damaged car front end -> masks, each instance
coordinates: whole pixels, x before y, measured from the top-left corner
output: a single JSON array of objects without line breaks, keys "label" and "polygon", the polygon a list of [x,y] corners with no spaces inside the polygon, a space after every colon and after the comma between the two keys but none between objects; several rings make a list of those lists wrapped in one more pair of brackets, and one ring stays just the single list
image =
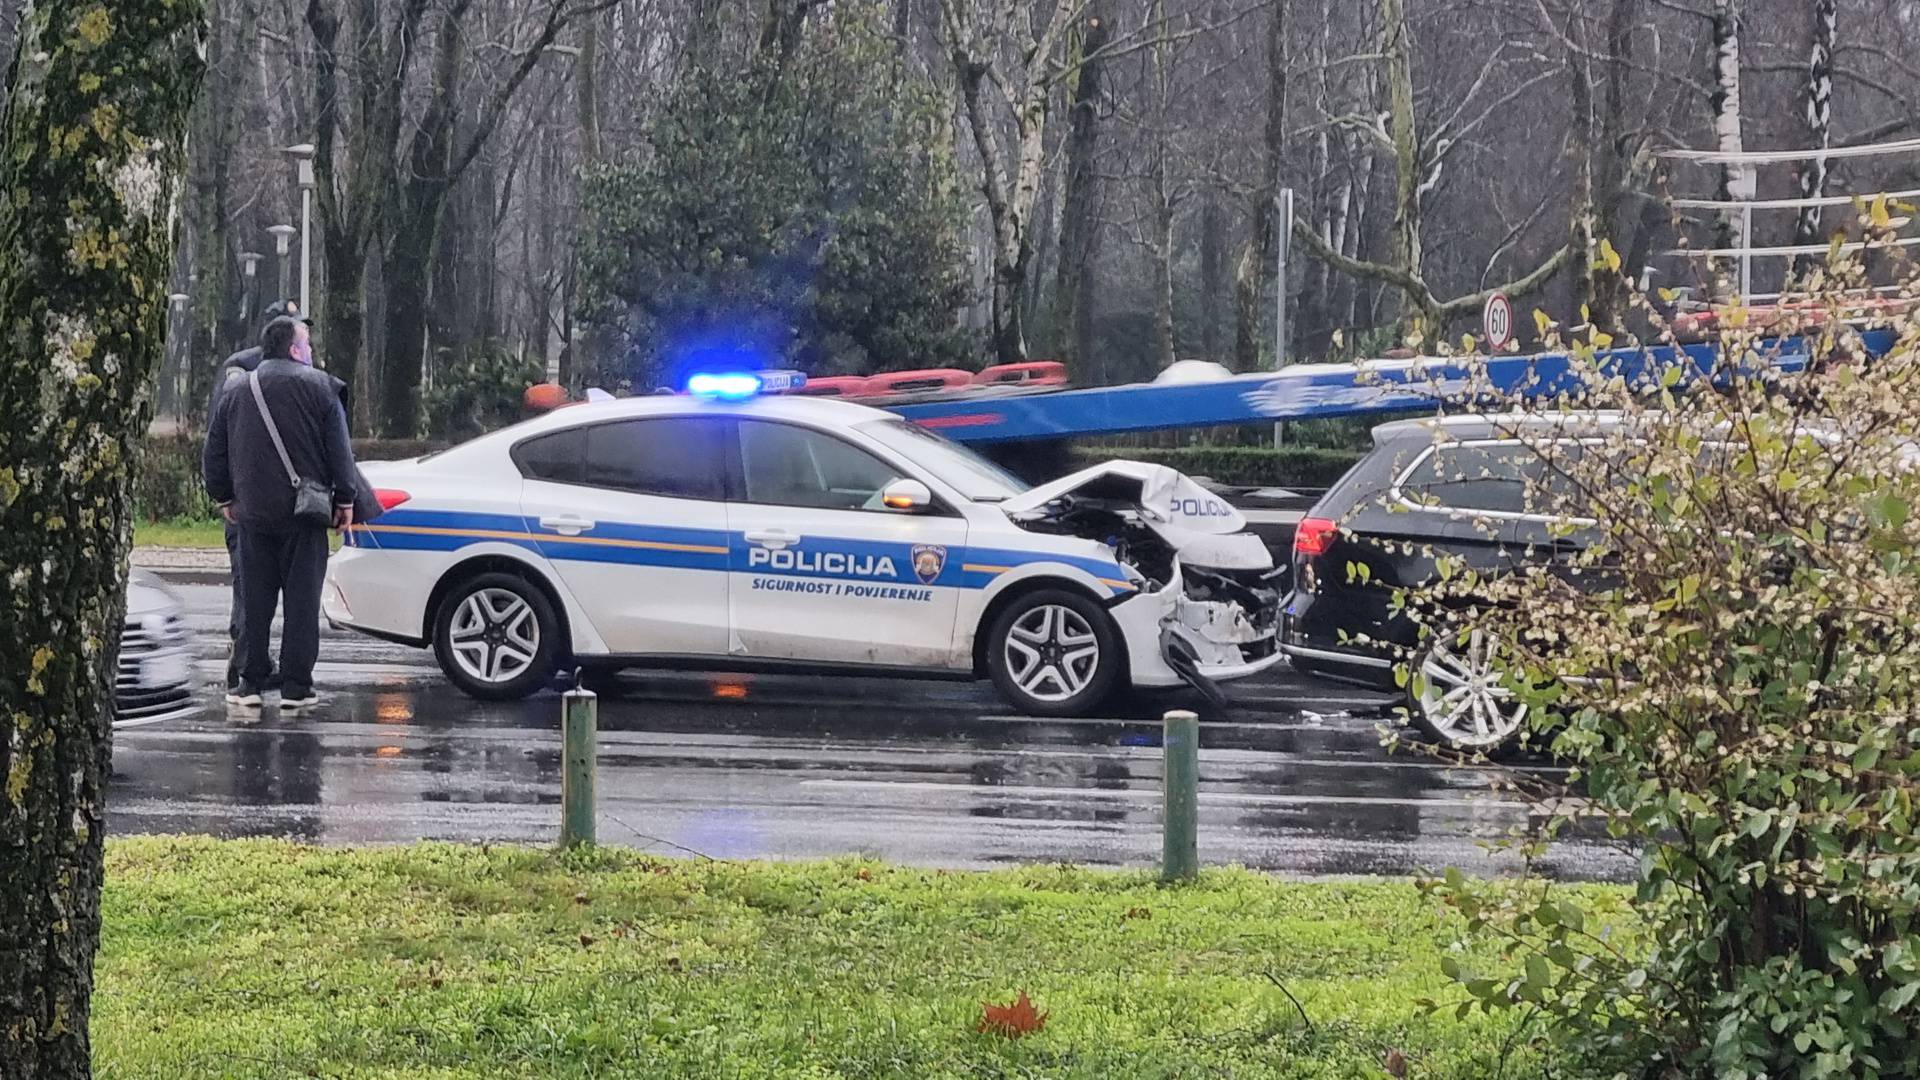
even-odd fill
[{"label": "damaged car front end", "polygon": [[1138,577],[1138,591],[1114,601],[1108,610],[1126,638],[1132,684],[1145,687],[1190,685],[1218,704],[1224,700],[1216,683],[1250,676],[1279,663],[1278,620],[1286,567],[1277,567],[1263,540],[1251,533],[1238,509],[1174,469],[1140,462],[1118,461],[1099,465],[1033,489],[1001,504],[1011,521],[1029,531],[1078,537],[1107,545],[1117,562]]}]

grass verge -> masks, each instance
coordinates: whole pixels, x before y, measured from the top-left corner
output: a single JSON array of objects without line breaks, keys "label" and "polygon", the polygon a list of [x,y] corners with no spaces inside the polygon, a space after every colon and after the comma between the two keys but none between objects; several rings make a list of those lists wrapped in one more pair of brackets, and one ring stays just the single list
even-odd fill
[{"label": "grass verge", "polygon": [[[979,874],[901,869],[857,860],[799,864],[694,863],[607,849],[569,856],[518,847],[311,848],[270,841],[145,838],[111,843],[94,1030],[97,1073],[113,1077],[1130,1077],[1372,1077],[1393,1048],[1425,1079],[1539,1075],[1539,1061],[1510,1021],[1423,1014],[1415,999],[1452,996],[1437,967],[1454,934],[1406,883],[1288,884],[1245,871],[1211,871],[1194,887],[1164,888],[1145,875],[1035,866]],[[984,1001],[1007,1002],[1024,990],[1050,1017],[1043,1030],[1017,1040],[976,1032]],[[1482,971],[1504,970],[1497,958],[1478,957]]]},{"label": "grass verge", "polygon": [[134,545],[139,546],[190,548],[224,548],[224,526],[217,520],[174,519],[160,522],[136,521],[134,528]]},{"label": "grass verge", "polygon": [[[225,549],[224,525],[217,520],[176,519],[162,522],[136,522],[134,529],[134,545],[141,546],[180,548]],[[329,531],[329,546],[331,551],[337,551],[341,545],[341,535],[336,531]]]}]

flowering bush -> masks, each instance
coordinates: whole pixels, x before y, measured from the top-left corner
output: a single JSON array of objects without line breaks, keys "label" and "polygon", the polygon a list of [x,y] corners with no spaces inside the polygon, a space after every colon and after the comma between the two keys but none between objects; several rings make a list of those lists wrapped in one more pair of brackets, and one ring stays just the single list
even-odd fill
[{"label": "flowering bush", "polygon": [[1467,994],[1459,1009],[1536,1009],[1583,1062],[1638,1077],[1920,1077],[1920,838],[1915,831],[1920,774],[1920,323],[1861,330],[1845,325],[1837,288],[1805,309],[1815,363],[1800,373],[1777,372],[1778,346],[1734,311],[1708,369],[1620,379],[1591,339],[1571,345],[1579,391],[1532,405],[1515,430],[1530,452],[1527,498],[1536,533],[1519,532],[1514,571],[1496,577],[1459,570],[1402,600],[1439,634],[1477,633],[1499,644],[1506,691],[1527,702],[1531,734],[1573,768],[1572,788],[1549,807],[1534,845],[1569,827],[1604,828],[1641,848],[1636,908],[1646,932],[1624,939],[1548,882],[1478,883],[1456,874],[1426,887],[1462,914],[1471,933],[1498,937],[1522,962],[1521,977],[1492,979],[1446,963]]}]

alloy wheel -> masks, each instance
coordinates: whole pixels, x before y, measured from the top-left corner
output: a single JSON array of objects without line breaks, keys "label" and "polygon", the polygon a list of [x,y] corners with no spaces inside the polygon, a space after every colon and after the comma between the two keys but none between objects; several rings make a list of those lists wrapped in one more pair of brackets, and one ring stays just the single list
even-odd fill
[{"label": "alloy wheel", "polygon": [[472,593],[457,607],[450,626],[449,645],[453,659],[467,675],[479,681],[489,683],[507,683],[522,675],[534,662],[539,653],[540,629],[538,617],[523,597],[503,588],[487,588]]},{"label": "alloy wheel", "polygon": [[1436,635],[1419,667],[1423,679],[1416,698],[1428,724],[1439,737],[1459,747],[1488,748],[1503,744],[1517,734],[1525,722],[1528,706],[1505,685],[1505,675],[1497,662],[1497,642],[1492,634],[1477,628],[1468,632],[1464,645],[1455,634]]},{"label": "alloy wheel", "polygon": [[1019,689],[1040,702],[1063,702],[1083,692],[1094,678],[1100,664],[1100,645],[1092,626],[1083,615],[1066,606],[1046,604],[1023,613],[1009,626],[1003,646],[1008,676]]}]

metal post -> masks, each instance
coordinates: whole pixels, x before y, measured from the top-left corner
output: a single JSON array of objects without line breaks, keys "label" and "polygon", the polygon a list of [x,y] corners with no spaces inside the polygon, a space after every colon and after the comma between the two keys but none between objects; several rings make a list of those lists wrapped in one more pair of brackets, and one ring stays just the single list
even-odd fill
[{"label": "metal post", "polygon": [[1753,209],[1751,205],[1742,206],[1740,277],[1740,303],[1745,304],[1752,293],[1751,269],[1753,241]]},{"label": "metal post", "polygon": [[[278,261],[278,286],[277,301],[285,301],[293,298],[290,289],[290,253],[292,240],[298,230],[294,226],[282,224],[269,227],[268,232],[274,236]],[[305,316],[310,315],[303,306],[300,315]]]},{"label": "metal post", "polygon": [[301,242],[301,263],[300,312],[303,317],[312,318],[312,311],[310,297],[311,275],[311,236],[313,189],[310,179],[311,161],[303,163]]},{"label": "metal post", "polygon": [[[1281,188],[1277,193],[1277,224],[1275,238],[1276,264],[1276,314],[1275,369],[1279,370],[1287,364],[1289,331],[1288,318],[1288,269],[1294,208],[1294,193],[1291,188]],[[1284,444],[1286,424],[1282,420],[1274,425],[1274,445],[1276,449]]]},{"label": "metal post", "polygon": [[590,690],[576,689],[564,693],[563,698],[562,815],[560,846],[565,848],[594,843],[596,838],[596,801],[597,695]]},{"label": "metal post", "polygon": [[1177,710],[1165,713],[1163,720],[1164,782],[1163,847],[1163,880],[1191,880],[1198,875],[1197,833],[1198,715],[1190,711]]}]

